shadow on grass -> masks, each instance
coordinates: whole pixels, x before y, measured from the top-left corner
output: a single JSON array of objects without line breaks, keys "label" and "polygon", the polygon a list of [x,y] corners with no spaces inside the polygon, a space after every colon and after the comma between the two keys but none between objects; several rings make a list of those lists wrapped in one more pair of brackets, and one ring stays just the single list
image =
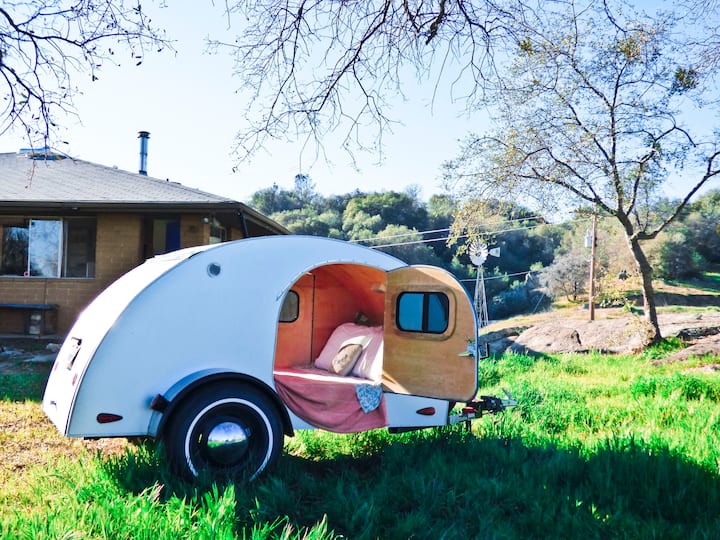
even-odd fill
[{"label": "shadow on grass", "polygon": [[41,401],[53,362],[55,356],[46,349],[47,341],[35,339],[13,338],[3,337],[0,341],[0,400],[15,401],[23,401],[28,400],[37,402]]},{"label": "shadow on grass", "polygon": [[[341,456],[330,460],[283,455],[278,468],[253,482],[235,484],[235,500],[238,536],[255,527],[273,527],[280,518],[296,530],[306,530],[327,519],[328,529],[349,538],[592,538],[720,538],[720,481],[716,471],[698,465],[665,447],[626,439],[612,440],[591,453],[550,445],[530,446],[518,438],[497,437],[481,439],[459,430],[435,430],[386,439],[368,454],[360,457]],[[160,456],[146,446],[103,465],[116,482],[135,494],[155,485],[164,486],[164,496],[195,497],[200,501],[211,486],[185,484],[172,477]]]},{"label": "shadow on grass", "polygon": [[0,400],[13,401],[23,401],[28,400],[36,402],[41,401],[48,378],[48,373],[31,372],[27,373],[0,374]]},{"label": "shadow on grass", "polygon": [[[716,306],[720,306],[720,296],[716,294],[680,294],[674,293],[663,292],[655,294],[656,303],[658,307],[669,306],[695,306],[699,307]],[[714,288],[702,288],[708,292],[718,290]]]},{"label": "shadow on grass", "polygon": [[666,280],[667,284],[676,286],[693,288],[708,292],[713,292],[720,291],[720,274],[713,272],[707,272],[700,277],[688,279]]}]

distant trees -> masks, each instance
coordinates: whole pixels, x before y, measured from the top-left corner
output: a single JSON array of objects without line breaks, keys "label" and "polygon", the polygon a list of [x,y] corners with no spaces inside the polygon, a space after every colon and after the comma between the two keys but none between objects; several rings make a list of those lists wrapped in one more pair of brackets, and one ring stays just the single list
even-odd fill
[{"label": "distant trees", "polygon": [[[303,176],[293,189],[280,188],[277,184],[257,191],[250,197],[249,204],[285,226],[294,233],[323,236],[359,242],[382,250],[412,264],[430,264],[446,268],[465,282],[472,295],[476,270],[465,251],[465,234],[459,233],[453,245],[448,242],[457,207],[456,201],[449,195],[433,195],[426,203],[420,200],[415,190],[375,192],[371,193],[357,192],[325,197],[315,192],[311,178]],[[487,289],[492,317],[511,316],[537,304],[535,287],[525,286],[526,275],[533,265],[542,267],[551,263],[562,234],[561,230],[544,224],[544,219],[517,205],[506,205],[491,201],[487,203],[488,212],[482,222],[490,243],[501,248],[501,258],[491,257],[486,264]]]},{"label": "distant trees", "polygon": [[677,232],[667,232],[660,237],[655,256],[651,260],[655,259],[654,264],[655,275],[669,281],[699,277],[706,266],[706,261],[688,236],[688,231],[683,228],[675,228]]},{"label": "distant trees", "polygon": [[399,258],[410,264],[428,264],[438,266],[447,266],[447,261],[443,261],[436,253],[434,247],[424,241],[423,235],[412,229],[404,225],[394,224],[389,224],[370,242],[365,245],[374,246],[386,246],[378,248],[383,251]]},{"label": "distant trees", "polygon": [[686,236],[690,241],[697,253],[710,263],[720,264],[720,190],[713,190],[703,195],[690,205],[687,214],[682,216],[680,220],[681,225],[686,228]]},{"label": "distant trees", "polygon": [[428,217],[427,210],[417,199],[406,193],[387,191],[387,192],[360,194],[349,200],[343,214],[343,229],[350,239],[359,239],[371,232],[373,236],[380,233],[390,224],[401,224],[411,230],[425,230],[428,224]]},{"label": "distant trees", "polygon": [[699,277],[709,264],[720,264],[720,235],[718,229],[720,222],[720,191],[714,190],[703,195],[689,205],[674,223],[658,237],[657,242],[650,248],[650,258],[656,276],[668,280],[690,279]]},{"label": "distant trees", "polygon": [[[355,241],[380,249],[412,264],[430,264],[444,267],[463,280],[472,296],[476,270],[465,252],[469,229],[459,229],[458,202],[450,195],[434,195],[425,203],[410,191],[369,193],[357,192],[326,197],[306,188],[314,184],[307,177],[292,189],[284,189],[276,185],[258,191],[251,196],[249,203],[298,234],[316,235]],[[585,245],[585,237],[589,230],[588,208],[581,209],[574,220],[556,225],[548,225],[542,216],[518,205],[491,200],[476,203],[472,216],[475,233],[480,233],[491,247],[500,247],[500,258],[489,257],[484,266],[490,318],[502,318],[544,306],[545,295],[574,302],[585,302],[588,287],[590,250]],[[707,268],[707,264],[720,264],[720,191],[710,191],[693,201],[673,224],[648,246],[648,256],[655,278],[684,279],[696,276]],[[597,227],[596,276],[596,297],[600,305],[624,305],[635,300],[628,292],[638,290],[641,277],[635,268],[632,255],[626,248],[626,240],[621,224],[601,214]],[[674,202],[660,201],[650,211],[662,214]],[[452,228],[456,242],[447,242]],[[306,193],[302,198],[297,192],[304,189]]]},{"label": "distant trees", "polygon": [[[712,190],[692,201],[678,218],[645,247],[654,278],[672,281],[699,279],[707,271],[716,271],[720,262],[720,190]],[[596,299],[600,305],[622,305],[633,301],[634,292],[639,286],[640,278],[631,255],[625,248],[626,244],[621,226],[614,220],[602,215],[598,221],[596,249]],[[584,248],[584,236],[589,233],[589,225],[581,219],[573,224],[569,222],[555,229],[564,231],[555,251],[553,263],[542,270],[542,279],[549,295],[557,298],[565,297],[570,301],[584,301],[589,283],[589,248]],[[661,215],[677,202],[660,200],[648,210]]]}]

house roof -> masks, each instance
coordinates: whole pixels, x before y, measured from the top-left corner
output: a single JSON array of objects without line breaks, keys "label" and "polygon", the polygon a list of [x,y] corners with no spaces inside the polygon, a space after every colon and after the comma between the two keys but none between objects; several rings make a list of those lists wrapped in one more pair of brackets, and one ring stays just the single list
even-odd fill
[{"label": "house roof", "polygon": [[0,153],[0,205],[5,213],[10,212],[47,210],[56,212],[64,209],[98,211],[233,211],[242,213],[243,217],[250,220],[274,233],[287,234],[287,229],[253,209],[235,200],[188,187],[178,183],[129,172],[85,161],[52,154],[34,154],[22,153]]}]

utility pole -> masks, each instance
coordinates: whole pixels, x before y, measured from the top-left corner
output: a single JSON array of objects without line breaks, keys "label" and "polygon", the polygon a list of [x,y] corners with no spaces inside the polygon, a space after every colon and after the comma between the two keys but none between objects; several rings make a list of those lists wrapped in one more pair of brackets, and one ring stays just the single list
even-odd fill
[{"label": "utility pole", "polygon": [[597,211],[595,208],[592,216],[591,243],[590,247],[591,251],[590,257],[589,294],[588,300],[589,312],[589,320],[594,322],[595,318],[594,306],[595,286],[595,268],[596,250],[597,218]]}]

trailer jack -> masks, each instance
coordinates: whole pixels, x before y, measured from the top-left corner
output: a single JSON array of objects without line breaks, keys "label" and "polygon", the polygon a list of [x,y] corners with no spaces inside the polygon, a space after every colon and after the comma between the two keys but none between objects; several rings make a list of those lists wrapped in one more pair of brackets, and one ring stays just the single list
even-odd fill
[{"label": "trailer jack", "polygon": [[465,422],[466,429],[470,430],[470,425],[472,420],[483,417],[483,413],[494,414],[502,412],[507,408],[517,406],[518,404],[517,400],[512,397],[510,393],[504,390],[505,398],[490,396],[481,396],[477,399],[467,402],[459,414],[451,415],[449,424],[453,425],[460,422]]}]

